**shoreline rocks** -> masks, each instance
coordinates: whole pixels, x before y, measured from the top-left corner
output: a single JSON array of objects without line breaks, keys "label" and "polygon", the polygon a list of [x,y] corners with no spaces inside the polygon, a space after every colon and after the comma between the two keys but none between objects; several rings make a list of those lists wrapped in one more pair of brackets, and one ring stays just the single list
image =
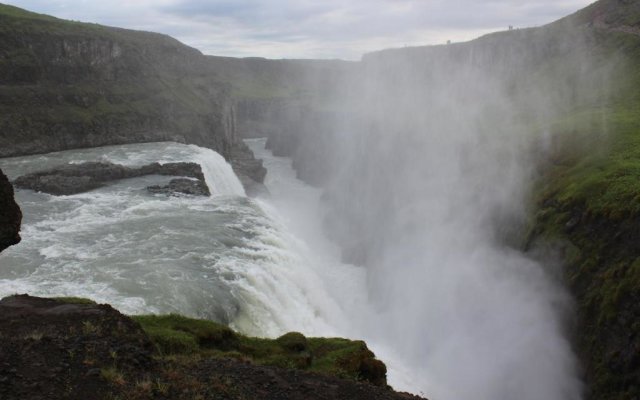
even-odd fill
[{"label": "shoreline rocks", "polygon": [[156,193],[165,193],[174,192],[206,196],[211,194],[206,184],[200,164],[186,162],[170,163],[164,164],[154,163],[135,168],[107,162],[86,162],[79,164],[70,164],[32,173],[18,177],[14,182],[17,188],[33,190],[54,195],[69,195],[81,193],[96,189],[104,186],[109,182],[148,175],[182,176],[195,179],[172,180],[166,187],[152,187],[151,192]]}]

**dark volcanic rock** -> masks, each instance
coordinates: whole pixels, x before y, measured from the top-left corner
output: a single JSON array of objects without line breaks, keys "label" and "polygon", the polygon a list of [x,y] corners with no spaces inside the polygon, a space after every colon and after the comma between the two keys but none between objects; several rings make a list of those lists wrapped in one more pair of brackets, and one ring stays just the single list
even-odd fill
[{"label": "dark volcanic rock", "polygon": [[107,371],[116,371],[142,380],[144,371],[154,368],[153,346],[138,324],[107,305],[77,304],[22,295],[5,298],[0,301],[0,383],[0,399],[50,399],[61,398],[76,399],[105,398],[110,391],[110,382],[106,378]]},{"label": "dark volcanic rock", "polygon": [[[108,182],[121,179],[132,178],[147,175],[183,176],[193,178],[198,182],[194,187],[198,187],[197,191],[203,195],[209,195],[209,190],[206,185],[200,164],[185,162],[161,164],[155,163],[136,168],[126,167],[121,165],[105,162],[87,162],[80,164],[71,164],[29,174],[17,178],[14,183],[18,188],[34,190],[55,195],[68,195],[86,192],[103,186]],[[176,183],[175,188],[181,187],[187,190],[185,185]]]},{"label": "dark volcanic rock", "polygon": [[312,400],[419,400],[419,397],[395,392],[384,387],[302,371],[255,365],[243,361],[202,357],[160,357],[146,334],[136,322],[107,305],[80,303],[76,300],[48,299],[20,295],[0,299],[0,398],[4,400],[95,399],[170,399],[174,400],[201,399],[258,400],[269,399]]},{"label": "dark volcanic rock", "polygon": [[15,202],[13,188],[4,173],[0,169],[0,251],[1,251],[12,245],[19,243],[21,239],[19,235],[22,217],[21,210]]},{"label": "dark volcanic rock", "polygon": [[229,360],[215,359],[210,359],[201,361],[199,368],[189,371],[189,377],[194,381],[207,379],[219,392],[215,394],[211,387],[202,390],[210,396],[204,398],[218,398],[222,393],[224,399],[238,399],[255,400],[272,399],[295,400],[424,400],[423,398],[405,393],[399,393],[366,383],[355,382],[324,375],[291,369],[284,369],[268,366],[258,366]]},{"label": "dark volcanic rock", "polygon": [[70,195],[89,191],[103,186],[103,182],[87,176],[69,176],[52,174],[52,175],[33,176],[29,175],[18,178],[15,182],[16,187],[23,189],[30,189],[41,192],[57,195]]},{"label": "dark volcanic rock", "polygon": [[171,195],[180,193],[184,194],[200,196],[211,196],[207,186],[204,182],[197,180],[193,180],[185,178],[179,178],[177,179],[172,179],[168,185],[162,186],[156,185],[147,187],[148,191],[155,194],[162,194]]}]

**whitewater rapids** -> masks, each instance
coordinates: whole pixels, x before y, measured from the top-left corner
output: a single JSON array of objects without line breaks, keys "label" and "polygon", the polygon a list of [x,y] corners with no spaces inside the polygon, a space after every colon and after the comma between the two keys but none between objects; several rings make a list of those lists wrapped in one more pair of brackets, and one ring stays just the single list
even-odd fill
[{"label": "whitewater rapids", "polygon": [[[388,381],[396,389],[424,395],[442,394],[439,398],[457,398],[449,395],[483,383],[474,382],[466,388],[446,385],[456,376],[455,364],[438,356],[456,353],[456,348],[433,348],[438,342],[449,343],[436,335],[473,340],[474,336],[465,331],[447,331],[448,325],[415,326],[405,336],[426,333],[424,348],[407,348],[413,345],[396,332],[398,328],[418,324],[405,312],[392,314],[373,296],[371,271],[340,262],[340,249],[324,236],[321,191],[298,181],[289,159],[273,156],[265,147],[265,139],[253,139],[246,142],[269,171],[264,182],[271,194],[265,198],[249,199],[229,164],[217,152],[195,146],[167,142],[129,145],[66,151],[34,156],[0,159],[0,166],[10,178],[62,164],[103,161],[134,167],[156,162],[198,162],[201,166],[213,197],[151,195],[146,186],[168,183],[171,177],[154,175],[118,181],[103,188],[72,196],[53,196],[26,190],[16,190],[16,198],[23,211],[22,242],[0,254],[0,297],[21,293],[47,297],[62,296],[87,297],[101,303],[108,303],[127,314],[174,313],[219,321],[252,336],[276,337],[290,330],[314,336],[336,336],[363,339],[388,368]],[[438,311],[438,304],[407,304],[401,308],[409,313],[417,308]],[[437,293],[441,280],[415,282]],[[452,326],[466,315],[451,315]],[[464,370],[479,380],[492,378]],[[440,275],[452,279],[453,270]],[[431,356],[421,357],[429,349]]]},{"label": "whitewater rapids", "polygon": [[[324,269],[323,260],[315,258],[304,241],[297,239],[290,228],[296,222],[282,217],[273,204],[282,199],[284,185],[310,202],[318,201],[319,193],[298,181],[284,159],[267,161],[270,168],[267,184],[274,194],[270,200],[246,198],[241,184],[228,163],[216,152],[195,146],[172,143],[151,143],[77,150],[0,160],[0,165],[10,178],[56,165],[99,160],[133,167],[155,162],[162,163],[188,161],[200,163],[213,196],[209,198],[201,197],[152,195],[145,190],[146,186],[166,183],[171,177],[151,176],[123,180],[97,190],[70,196],[55,196],[17,189],[16,196],[24,214],[21,243],[0,255],[0,297],[22,292],[40,296],[80,296],[111,304],[123,312],[131,314],[172,312],[220,321],[251,335],[274,336],[293,330],[315,335],[333,335],[344,334],[347,323],[343,308],[329,291],[327,282],[353,285],[362,280],[358,268]],[[264,141],[257,141],[256,146],[264,148]]]}]

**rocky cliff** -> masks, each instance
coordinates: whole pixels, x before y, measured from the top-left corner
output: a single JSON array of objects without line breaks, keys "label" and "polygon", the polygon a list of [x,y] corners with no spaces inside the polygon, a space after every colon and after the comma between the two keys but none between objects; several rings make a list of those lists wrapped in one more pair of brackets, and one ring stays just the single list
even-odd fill
[{"label": "rocky cliff", "polygon": [[338,122],[344,119],[343,99],[361,92],[361,71],[359,63],[334,60],[280,60],[250,59],[229,59],[211,58],[220,72],[232,85],[236,103],[237,130],[239,135],[246,138],[257,137],[268,137],[267,147],[273,151],[275,155],[292,157],[299,177],[311,184],[320,186],[331,173],[333,151],[327,146],[337,132]]},{"label": "rocky cliff", "polygon": [[0,396],[4,399],[169,399],[302,399],[306,400],[341,399],[419,400],[419,397],[395,392],[385,386],[385,367],[362,342],[342,339],[307,338],[295,331],[274,340],[243,337],[226,327],[209,321],[189,319],[175,315],[126,317],[108,305],[98,305],[88,300],[75,298],[47,299],[20,295],[0,299],[0,358]]},{"label": "rocky cliff", "polygon": [[[128,143],[158,141],[173,141],[198,145],[216,150],[230,160],[231,150],[236,146],[246,153],[235,132],[235,110],[229,84],[218,79],[206,57],[199,52],[165,35],[105,27],[97,25],[65,21],[0,4],[0,138],[0,157],[22,155],[76,148]],[[260,163],[243,157],[245,163],[251,161],[259,171]],[[260,180],[259,174],[251,178]]]},{"label": "rocky cliff", "polygon": [[21,239],[19,235],[22,217],[21,211],[14,199],[14,193],[13,188],[4,173],[0,169],[0,252],[10,246],[19,243]]}]

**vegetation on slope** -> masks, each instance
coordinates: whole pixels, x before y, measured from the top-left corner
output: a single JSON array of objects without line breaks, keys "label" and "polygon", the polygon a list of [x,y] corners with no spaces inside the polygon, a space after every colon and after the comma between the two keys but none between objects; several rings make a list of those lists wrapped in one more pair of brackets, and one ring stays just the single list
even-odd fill
[{"label": "vegetation on slope", "polygon": [[280,399],[303,400],[383,400],[419,398],[411,395],[395,393],[381,382],[376,386],[367,381],[365,375],[352,373],[349,368],[363,360],[368,360],[384,369],[384,365],[375,359],[362,342],[337,339],[311,339],[294,332],[273,340],[247,338],[215,323],[172,315],[135,317],[139,323],[105,304],[99,305],[89,300],[76,298],[48,299],[16,294],[0,300],[0,398],[10,400],[45,398],[50,399],[158,400],[229,399],[245,400]]},{"label": "vegetation on slope", "polygon": [[[537,210],[535,230],[531,238],[538,244],[552,245],[562,253],[566,262],[566,277],[577,301],[579,319],[577,337],[578,350],[585,364],[590,399],[635,399],[640,397],[640,316],[640,200],[640,72],[640,36],[607,26],[595,28],[599,39],[596,49],[601,60],[619,60],[612,72],[611,88],[608,98],[598,103],[575,108],[552,124],[554,143],[550,163],[545,166],[536,193]],[[597,6],[608,7],[614,2],[597,3],[576,16],[595,15],[604,18]],[[627,13],[623,21],[638,21],[639,14]],[[610,25],[620,19],[606,17]]]},{"label": "vegetation on slope", "polygon": [[178,357],[184,360],[206,357],[217,358],[229,358],[247,361],[259,365],[266,365],[292,369],[300,369],[355,380],[364,380],[379,386],[386,386],[386,366],[376,358],[364,342],[337,338],[307,338],[298,332],[290,332],[276,339],[268,339],[249,337],[237,333],[226,326],[210,321],[187,318],[179,315],[172,314],[159,316],[153,315],[131,317],[139,323],[155,345],[161,357]]}]

